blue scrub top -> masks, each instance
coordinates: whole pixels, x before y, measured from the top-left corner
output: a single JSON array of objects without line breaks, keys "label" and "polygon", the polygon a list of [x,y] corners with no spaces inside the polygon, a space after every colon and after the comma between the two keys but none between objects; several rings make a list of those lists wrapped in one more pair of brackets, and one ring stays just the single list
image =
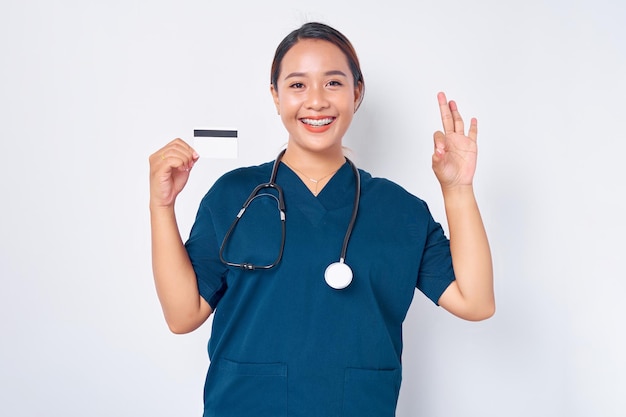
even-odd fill
[{"label": "blue scrub top", "polygon": [[[342,245],[352,212],[355,193],[355,177],[347,161],[316,197],[290,168],[281,163],[275,180],[284,189],[286,210],[286,240],[282,261],[273,269],[248,271],[225,266],[219,259],[219,251],[223,238],[246,198],[256,186],[269,180],[273,163],[234,170],[222,176],[203,198],[186,247],[197,276],[200,294],[214,309],[213,326],[208,348],[210,361],[204,392],[205,417],[358,416],[394,416],[401,380],[402,326],[416,287],[435,303],[454,278],[449,243],[440,225],[434,221],[425,203],[389,180],[374,177],[361,169],[361,202],[345,260],[354,272],[353,282],[346,289],[334,290],[325,283],[324,272],[328,265],[339,260]],[[270,264],[275,258],[280,245],[281,235],[276,199],[266,195],[254,200],[240,221],[224,253],[226,260],[238,263]]]}]

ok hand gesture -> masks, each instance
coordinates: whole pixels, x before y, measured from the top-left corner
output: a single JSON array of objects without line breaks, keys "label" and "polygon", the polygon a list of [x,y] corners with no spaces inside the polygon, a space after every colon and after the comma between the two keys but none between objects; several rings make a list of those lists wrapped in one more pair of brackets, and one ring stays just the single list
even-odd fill
[{"label": "ok hand gesture", "polygon": [[432,168],[443,189],[452,188],[459,186],[472,185],[474,175],[476,167],[477,155],[477,119],[471,118],[468,134],[465,135],[463,120],[454,101],[448,101],[444,93],[440,92],[437,96],[443,125],[443,131],[435,131],[434,136],[434,152],[432,158]]}]

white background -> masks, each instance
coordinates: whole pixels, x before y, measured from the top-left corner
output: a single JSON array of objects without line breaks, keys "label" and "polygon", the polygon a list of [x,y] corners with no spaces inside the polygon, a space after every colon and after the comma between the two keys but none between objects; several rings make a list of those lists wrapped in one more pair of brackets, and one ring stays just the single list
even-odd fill
[{"label": "white background", "polygon": [[435,93],[442,90],[458,102],[463,115],[479,117],[479,168],[474,183],[494,254],[498,313],[482,323],[464,322],[435,307],[418,292],[405,325],[404,377],[397,415],[407,416],[626,416],[625,274],[622,264],[626,251],[624,148],[626,79],[626,13],[619,1],[404,1],[161,1],[2,1],[0,8],[0,280],[0,416],[200,416],[210,322],[191,335],[175,336],[167,330],[153,286],[150,261],[148,195],[148,155],[176,136],[191,140],[195,126],[232,126],[239,130],[239,160],[200,160],[177,206],[180,229],[186,238],[201,197],[220,174],[234,167],[270,161],[287,138],[269,95],[269,67],[276,46],[289,31],[312,19],[334,25],[352,40],[360,56],[368,91],[346,140],[359,167],[397,182],[428,202],[436,218],[445,224],[440,193],[430,166],[433,131],[440,127]]}]

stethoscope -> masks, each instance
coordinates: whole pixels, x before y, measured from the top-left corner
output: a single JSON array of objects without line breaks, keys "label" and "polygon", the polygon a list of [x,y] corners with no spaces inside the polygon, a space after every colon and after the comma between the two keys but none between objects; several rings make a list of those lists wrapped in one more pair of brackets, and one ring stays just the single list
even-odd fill
[{"label": "stethoscope", "polygon": [[[280,161],[286,150],[282,150],[279,154],[274,162],[269,182],[260,184],[254,189],[243,205],[227,232],[223,240],[219,253],[221,262],[228,266],[240,268],[246,270],[252,270],[259,269],[264,270],[272,268],[281,261],[285,245],[286,231],[285,222],[286,220],[283,190],[275,181]],[[265,265],[256,265],[247,262],[239,263],[230,262],[224,259],[223,253],[234,230],[239,221],[252,201],[261,196],[269,196],[276,200],[280,216],[282,238],[278,255],[273,263]],[[356,219],[358,212],[360,197],[360,176],[358,170],[355,165],[350,159],[346,158],[351,167],[355,177],[356,189],[351,218],[345,234],[340,257],[338,262],[331,263],[325,270],[324,277],[327,284],[334,289],[345,289],[352,281],[353,277],[353,273],[350,267],[345,263],[345,259],[348,245]],[[261,192],[270,189],[276,190],[278,196],[271,193]]]}]

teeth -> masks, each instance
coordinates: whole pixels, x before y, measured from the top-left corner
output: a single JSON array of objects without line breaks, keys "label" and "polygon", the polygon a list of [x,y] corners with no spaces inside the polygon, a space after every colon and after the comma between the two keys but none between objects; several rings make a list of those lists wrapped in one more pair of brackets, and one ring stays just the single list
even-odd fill
[{"label": "teeth", "polygon": [[333,120],[333,118],[327,118],[323,119],[302,119],[302,122],[309,125],[318,127],[330,124]]}]

